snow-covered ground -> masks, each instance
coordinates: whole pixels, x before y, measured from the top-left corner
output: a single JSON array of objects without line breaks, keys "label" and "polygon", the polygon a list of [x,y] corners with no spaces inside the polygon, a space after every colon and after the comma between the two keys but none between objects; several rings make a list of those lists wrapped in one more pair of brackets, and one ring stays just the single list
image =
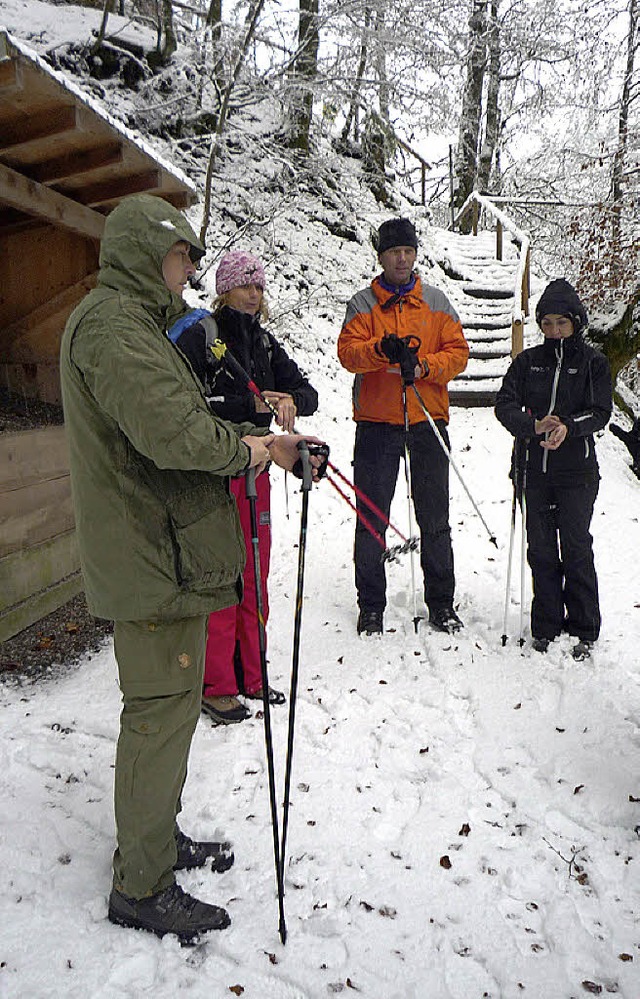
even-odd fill
[{"label": "snow-covered ground", "polygon": [[[28,999],[192,996],[219,999],[231,993],[259,999],[311,999],[350,990],[373,999],[509,999],[523,995],[546,999],[613,993],[629,999],[640,996],[638,745],[640,612],[638,483],[629,470],[626,451],[608,431],[599,442],[603,479],[593,524],[604,617],[603,634],[591,661],[574,663],[565,638],[544,657],[518,645],[519,569],[515,568],[508,644],[500,645],[511,496],[507,475],[510,439],[488,410],[453,411],[452,435],[458,466],[501,546],[496,553],[457,482],[452,482],[452,518],[463,634],[453,639],[433,633],[423,622],[415,635],[409,562],[391,567],[384,637],[356,638],[352,562],[353,515],[326,481],[310,497],[301,663],[286,873],[287,945],[280,944],[262,722],[258,716],[238,726],[215,728],[202,718],[194,740],[181,824],[192,836],[226,835],[235,843],[236,865],[222,876],[204,872],[178,875],[186,889],[230,909],[232,926],[193,949],[113,926],[105,919],[113,845],[112,782],[120,697],[111,645],[55,681],[0,688],[3,739],[0,744],[1,800],[0,995]],[[286,520],[283,480],[274,475],[275,547],[271,580],[270,667],[273,684],[288,688],[301,500],[291,484]],[[318,419],[307,421],[333,444],[333,461],[348,474],[352,438],[347,377],[339,375]],[[281,802],[288,707],[272,712]],[[406,494],[401,480],[392,519],[406,530]]]},{"label": "snow-covered ground", "polygon": [[[232,926],[194,948],[113,926],[106,919],[113,837],[112,784],[120,698],[111,644],[64,675],[31,685],[1,684],[0,796],[0,996],[24,999],[171,999],[179,995],[201,999],[315,999],[342,992],[377,999],[576,999],[588,993],[640,997],[640,781],[638,775],[640,704],[640,485],[629,469],[626,449],[606,430],[598,444],[603,477],[593,527],[605,625],[592,660],[575,664],[563,638],[544,657],[518,645],[520,573],[515,559],[507,645],[501,644],[511,500],[508,472],[511,439],[488,409],[453,409],[450,429],[456,463],[500,546],[496,551],[454,475],[451,488],[458,609],[466,628],[455,638],[437,635],[423,621],[416,635],[409,559],[388,568],[389,600],[383,638],[358,639],[352,561],[353,514],[326,481],[310,496],[300,678],[285,885],[288,943],[280,944],[262,719],[218,729],[202,718],[194,740],[181,825],[191,836],[229,836],[236,850],[236,866],[219,877],[205,871],[178,875],[185,888],[230,910]],[[217,203],[237,207],[250,189],[257,217],[268,221],[239,243],[264,255],[277,333],[320,391],[320,413],[300,425],[330,442],[333,460],[349,477],[353,437],[349,376],[337,365],[335,342],[347,299],[375,274],[375,256],[367,234],[387,216],[346,172],[329,208],[308,192],[261,193],[252,180],[276,171],[274,160],[251,149],[216,180]],[[289,480],[289,519],[282,475],[275,471],[269,658],[273,685],[288,689],[300,520],[298,484]],[[100,12],[4,0],[0,19],[38,50],[90,32],[84,17],[99,20]],[[272,710],[279,803],[282,799],[288,706]],[[208,262],[236,232],[223,211],[212,225]],[[425,211],[403,203],[418,225],[428,258],[436,259],[438,233],[427,228]],[[406,490],[401,476],[391,519],[407,534]],[[328,232],[335,219],[354,225],[357,240],[339,240]],[[427,276],[449,290],[435,264]],[[212,291],[213,266],[204,283]]]}]

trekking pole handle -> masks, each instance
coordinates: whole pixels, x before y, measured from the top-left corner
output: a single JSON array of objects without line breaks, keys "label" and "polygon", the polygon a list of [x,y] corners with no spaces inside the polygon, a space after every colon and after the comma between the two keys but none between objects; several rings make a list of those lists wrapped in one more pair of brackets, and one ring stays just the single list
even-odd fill
[{"label": "trekking pole handle", "polygon": [[306,440],[302,440],[297,443],[297,448],[300,453],[302,476],[302,481],[301,490],[304,492],[310,492],[312,485],[312,467],[310,461],[310,456],[309,447]]},{"label": "trekking pole handle", "polygon": [[245,480],[246,495],[248,499],[257,499],[256,476],[255,467],[251,467],[246,471]]}]

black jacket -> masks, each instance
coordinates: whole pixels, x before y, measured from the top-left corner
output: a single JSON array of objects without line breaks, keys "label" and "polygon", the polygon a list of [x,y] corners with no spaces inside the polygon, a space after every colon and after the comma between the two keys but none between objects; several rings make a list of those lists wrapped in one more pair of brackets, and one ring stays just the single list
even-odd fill
[{"label": "black jacket", "polygon": [[[269,389],[290,394],[293,398],[299,416],[309,416],[317,410],[318,394],[295,363],[272,335],[262,328],[257,318],[225,306],[215,316],[219,336],[239,363],[263,392]],[[210,407],[218,418],[237,423],[249,420],[259,426],[269,426],[272,418],[270,414],[255,413],[255,398],[245,384],[241,384],[228,369],[223,360],[218,361],[206,347],[206,334],[202,323],[197,323],[184,331],[175,342],[188,359],[199,379],[203,382]]]},{"label": "black jacket", "polygon": [[[514,446],[514,460],[520,473],[527,472],[525,482],[530,485],[543,476],[559,483],[582,482],[599,477],[593,434],[606,426],[612,412],[612,385],[608,362],[604,355],[584,342],[580,333],[562,340],[548,338],[540,345],[525,350],[512,361],[497,396],[495,410],[496,417],[516,439]],[[539,445],[544,436],[535,433],[535,421],[549,414],[556,414],[567,427],[567,436],[557,451],[547,451]]]}]

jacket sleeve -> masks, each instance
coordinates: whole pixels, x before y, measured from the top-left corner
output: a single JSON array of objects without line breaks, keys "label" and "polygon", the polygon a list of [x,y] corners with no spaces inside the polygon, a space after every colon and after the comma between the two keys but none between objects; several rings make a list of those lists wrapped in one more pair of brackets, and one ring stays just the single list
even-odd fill
[{"label": "jacket sleeve", "polygon": [[387,358],[377,352],[376,347],[379,340],[374,339],[372,311],[375,298],[371,289],[365,289],[354,296],[348,304],[342,329],[338,338],[337,351],[340,362],[345,369],[356,374],[388,369],[389,363]]},{"label": "jacket sleeve", "polygon": [[[239,433],[248,431],[215,418],[209,410],[198,382],[173,347],[144,312],[123,305],[108,327],[92,324],[78,327],[72,347],[72,361],[81,372],[86,385],[105,414],[115,422],[136,450],[162,468],[209,471],[221,475],[233,475],[245,469],[250,457],[248,447],[240,441]],[[265,434],[264,428],[251,428],[257,434]]]},{"label": "jacket sleeve", "polygon": [[419,351],[419,360],[427,362],[429,369],[426,380],[441,385],[445,385],[466,368],[469,354],[469,349],[460,321],[446,312],[439,312],[432,318],[440,324],[439,334],[440,344],[438,350],[432,353]]},{"label": "jacket sleeve", "polygon": [[527,364],[524,351],[512,361],[505,375],[501,386],[496,397],[495,414],[500,423],[516,438],[526,438],[535,436],[535,418],[525,411],[525,383]]},{"label": "jacket sleeve", "polygon": [[318,395],[316,391],[284,349],[273,336],[269,335],[272,347],[271,366],[275,384],[275,390],[288,393],[292,396],[299,416],[309,416],[316,412],[318,405]]},{"label": "jacket sleeve", "polygon": [[567,416],[559,414],[561,421],[567,425],[568,436],[585,437],[593,434],[603,429],[609,421],[612,411],[612,383],[608,361],[604,355],[595,350],[588,362],[588,380],[589,404],[583,410],[574,412]]}]

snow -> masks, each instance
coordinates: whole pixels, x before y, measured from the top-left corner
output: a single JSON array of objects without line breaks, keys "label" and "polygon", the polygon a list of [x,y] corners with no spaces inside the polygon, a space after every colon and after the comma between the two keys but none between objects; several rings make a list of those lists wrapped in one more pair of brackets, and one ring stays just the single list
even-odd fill
[{"label": "snow", "polygon": [[[181,822],[195,836],[227,835],[234,843],[237,864],[222,876],[203,871],[178,875],[185,888],[230,910],[232,927],[192,949],[108,924],[106,910],[114,836],[111,786],[120,697],[111,644],[61,677],[27,686],[2,686],[3,738],[0,750],[2,889],[0,896],[0,995],[20,997],[226,996],[233,985],[256,997],[318,997],[352,989],[376,999],[447,999],[581,996],[588,981],[628,999],[640,995],[638,836],[640,821],[637,752],[640,709],[636,651],[640,642],[638,482],[628,469],[626,449],[607,431],[598,443],[603,479],[592,525],[605,625],[592,660],[575,664],[566,637],[544,657],[519,644],[519,566],[514,566],[507,646],[501,644],[510,507],[509,438],[488,409],[454,409],[451,430],[457,465],[500,546],[496,553],[455,476],[452,480],[452,516],[462,634],[453,638],[433,633],[423,621],[416,635],[408,558],[388,568],[389,600],[383,638],[357,638],[351,558],[353,515],[326,481],[310,495],[299,686],[286,875],[287,945],[280,944],[262,720],[256,716],[240,725],[217,729],[201,718],[194,741]],[[300,521],[300,496],[289,482],[290,518],[286,519],[283,477],[274,472],[274,551],[271,576],[270,675],[274,685],[288,690]],[[338,373],[339,389],[320,417],[304,422],[332,443],[332,461],[348,475],[352,441],[347,378]],[[288,707],[272,709],[279,795],[282,799]],[[406,497],[400,481],[391,521],[407,532]]]},{"label": "snow", "polygon": [[[344,992],[379,999],[570,999],[592,994],[640,997],[639,798],[640,506],[627,450],[608,430],[597,441],[603,481],[592,524],[603,611],[603,631],[591,661],[573,662],[568,637],[555,642],[546,656],[532,652],[528,632],[529,572],[524,573],[525,644],[518,644],[520,612],[519,523],[509,603],[508,642],[501,646],[511,502],[508,474],[511,439],[488,409],[452,408],[450,431],[455,462],[500,547],[496,551],[455,474],[451,478],[451,516],[457,575],[456,605],[466,627],[454,638],[432,632],[424,620],[415,633],[410,558],[388,567],[389,599],[382,638],[357,638],[352,558],[354,515],[325,480],[310,495],[295,746],[285,881],[288,942],[280,944],[262,718],[252,701],[253,718],[239,725],[216,729],[202,717],[194,738],[180,824],[190,836],[231,838],[237,863],[221,876],[204,870],[177,875],[186,890],[229,909],[232,927],[191,948],[111,925],[106,918],[115,835],[112,809],[114,756],[120,701],[112,643],[68,671],[30,685],[6,679],[0,687],[4,739],[0,744],[0,843],[4,860],[0,877],[0,995],[16,999],[140,999],[250,997],[254,999],[316,999]],[[349,477],[354,434],[350,411],[351,377],[338,366],[334,346],[347,299],[376,273],[369,233],[388,215],[345,173],[332,212],[305,189],[268,194],[254,185],[255,164],[239,156],[230,175],[216,178],[217,203],[239,212],[251,190],[256,227],[238,243],[264,255],[275,331],[320,391],[320,411],[300,425],[330,442],[332,461]],[[301,508],[297,484],[274,470],[269,675],[275,687],[289,689]],[[441,248],[448,246],[448,265],[478,287],[499,278],[494,265],[482,272],[477,241],[460,245],[405,203],[420,228],[423,274],[448,293],[454,287],[441,265]],[[3,20],[36,49],[70,39],[69,18],[99,18],[101,12],[3,0]],[[282,801],[289,705],[272,709],[278,800]],[[221,210],[208,251],[204,289],[211,294],[216,256],[237,230]],[[391,521],[408,534],[406,491],[401,473]],[[335,216],[355,227],[357,242],[333,238],[325,224]],[[37,6],[41,46],[17,23]],[[278,180],[283,168],[267,150],[258,167]],[[508,310],[501,304],[488,313],[487,329]],[[415,564],[417,612],[425,615]],[[208,300],[191,292],[194,306]]]}]

